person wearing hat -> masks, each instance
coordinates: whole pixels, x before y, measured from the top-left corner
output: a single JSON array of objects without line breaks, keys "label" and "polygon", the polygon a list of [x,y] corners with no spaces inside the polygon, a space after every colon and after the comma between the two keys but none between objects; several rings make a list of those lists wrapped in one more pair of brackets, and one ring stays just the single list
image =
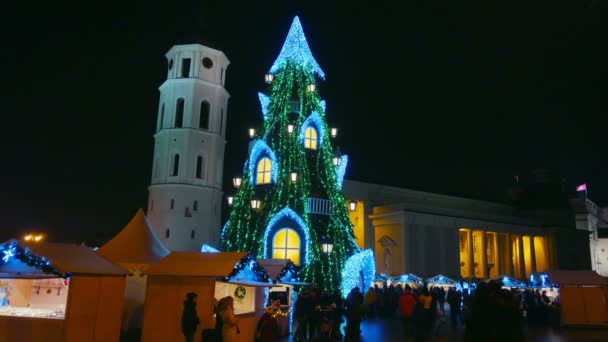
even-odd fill
[{"label": "person wearing hat", "polygon": [[182,333],[184,334],[186,342],[193,342],[197,326],[200,322],[197,312],[196,308],[196,304],[197,294],[192,292],[191,292],[186,295],[186,299],[183,304],[184,307],[182,315]]},{"label": "person wearing hat", "polygon": [[228,296],[221,299],[218,303],[218,307],[217,309],[220,322],[217,327],[221,326],[221,330],[222,342],[229,342],[238,341],[239,339],[237,335],[240,334],[238,323],[239,319],[235,315],[234,303],[234,299],[232,296]]}]

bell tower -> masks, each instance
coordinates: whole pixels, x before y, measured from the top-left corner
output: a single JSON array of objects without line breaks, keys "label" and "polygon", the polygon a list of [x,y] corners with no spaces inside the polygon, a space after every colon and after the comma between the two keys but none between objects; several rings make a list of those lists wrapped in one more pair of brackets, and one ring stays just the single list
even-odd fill
[{"label": "bell tower", "polygon": [[168,63],[167,80],[159,87],[160,95],[154,149],[151,184],[149,190],[147,216],[157,235],[170,251],[199,251],[203,242],[218,247],[221,227],[221,214],[223,162],[225,145],[226,114],[229,95],[224,87],[226,70],[230,62],[223,52],[198,44],[173,46],[166,54]]}]

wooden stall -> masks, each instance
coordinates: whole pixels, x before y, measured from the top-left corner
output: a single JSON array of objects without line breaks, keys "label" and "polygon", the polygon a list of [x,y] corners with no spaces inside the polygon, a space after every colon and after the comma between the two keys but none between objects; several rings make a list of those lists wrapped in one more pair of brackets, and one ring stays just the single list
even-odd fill
[{"label": "wooden stall", "polygon": [[95,253],[92,249],[84,246],[67,244],[42,242],[27,244],[13,240],[0,245],[0,280],[6,285],[4,305],[0,309],[0,342],[15,342],[42,341],[47,342],[118,341],[120,329],[120,315],[123,303],[126,271]]},{"label": "wooden stall", "polygon": [[240,319],[239,324],[240,333],[238,337],[238,341],[253,341],[255,332],[255,325],[264,308],[265,287],[272,287],[267,274],[251,254],[235,252],[206,253],[198,252],[173,252],[150,267],[147,272],[148,278],[144,312],[142,341],[179,341],[184,339],[181,330],[181,317],[186,294],[192,292],[198,294],[197,309],[200,322],[194,339],[200,341],[202,330],[215,327],[214,302],[229,295],[235,298],[235,312]]},{"label": "wooden stall", "polygon": [[442,287],[446,292],[446,294],[450,287],[454,287],[458,288],[459,286],[458,282],[452,279],[441,274],[438,275],[427,279],[426,278],[425,282],[427,285],[427,287]]},{"label": "wooden stall", "polygon": [[417,288],[423,284],[422,278],[417,276],[417,275],[410,273],[408,274],[404,274],[396,277],[392,277],[392,282],[391,282],[394,286],[401,285],[404,289],[406,285],[408,285],[413,289]]},{"label": "wooden stall", "polygon": [[147,277],[145,273],[151,265],[170,253],[150,228],[142,208],[137,213],[125,227],[111,240],[97,250],[100,255],[129,271],[126,282],[121,328],[121,334],[136,339],[141,333],[143,314],[143,307],[145,299]]}]

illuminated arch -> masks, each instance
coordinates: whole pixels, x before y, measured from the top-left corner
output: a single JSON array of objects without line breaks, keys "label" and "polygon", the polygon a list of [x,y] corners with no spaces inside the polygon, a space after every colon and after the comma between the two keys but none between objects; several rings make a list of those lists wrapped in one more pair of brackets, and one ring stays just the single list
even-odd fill
[{"label": "illuminated arch", "polygon": [[257,184],[256,180],[257,176],[257,169],[259,161],[264,158],[269,158],[271,165],[271,171],[270,173],[271,183],[276,183],[277,177],[277,173],[278,167],[277,160],[274,153],[263,140],[255,140],[254,144],[251,150],[249,161],[249,170],[250,180],[252,184]]},{"label": "illuminated arch", "polygon": [[285,228],[281,228],[273,234],[272,243],[272,259],[278,259],[291,260],[294,264],[298,265],[300,264],[301,248],[302,247],[300,235],[292,228],[287,227]]},{"label": "illuminated arch", "polygon": [[309,261],[308,244],[310,240],[309,230],[302,218],[294,211],[288,207],[285,207],[275,214],[269,222],[265,230],[262,242],[264,247],[263,254],[265,258],[272,258],[273,248],[273,244],[276,233],[285,228],[289,228],[296,232],[300,239],[300,264],[307,264]]},{"label": "illuminated arch", "polygon": [[300,135],[301,139],[301,143],[306,146],[306,135],[307,129],[311,127],[315,129],[317,134],[317,148],[315,149],[319,149],[322,147],[322,143],[324,138],[323,122],[321,118],[317,112],[313,112],[303,123],[301,129]]}]

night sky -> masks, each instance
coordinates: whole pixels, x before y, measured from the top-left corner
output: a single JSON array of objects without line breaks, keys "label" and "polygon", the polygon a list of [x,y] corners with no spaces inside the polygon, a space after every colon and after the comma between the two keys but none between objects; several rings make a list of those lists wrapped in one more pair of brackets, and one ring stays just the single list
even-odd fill
[{"label": "night sky", "polygon": [[174,44],[198,41],[225,52],[231,62],[226,75],[229,94],[225,189],[232,175],[240,171],[247,151],[246,128],[262,123],[256,92],[264,89],[263,76],[279,52],[294,14],[299,15],[314,55],[328,77],[318,88],[327,103],[329,124],[340,128],[339,146],[351,158],[347,178],[474,198],[501,200],[515,176],[540,168],[551,169],[571,187],[586,181],[592,201],[608,205],[605,120],[608,94],[608,1],[561,1],[424,1],[424,5],[380,0],[340,7],[331,1],[267,1],[265,5],[224,1],[165,2],[109,0],[94,6],[88,2],[69,5],[54,1],[35,4],[3,4],[1,15],[3,81],[0,186],[0,239],[5,240],[31,230],[48,232],[50,240],[77,241],[112,235],[122,228],[139,207],[146,207],[160,84],[166,76],[165,52]]}]

